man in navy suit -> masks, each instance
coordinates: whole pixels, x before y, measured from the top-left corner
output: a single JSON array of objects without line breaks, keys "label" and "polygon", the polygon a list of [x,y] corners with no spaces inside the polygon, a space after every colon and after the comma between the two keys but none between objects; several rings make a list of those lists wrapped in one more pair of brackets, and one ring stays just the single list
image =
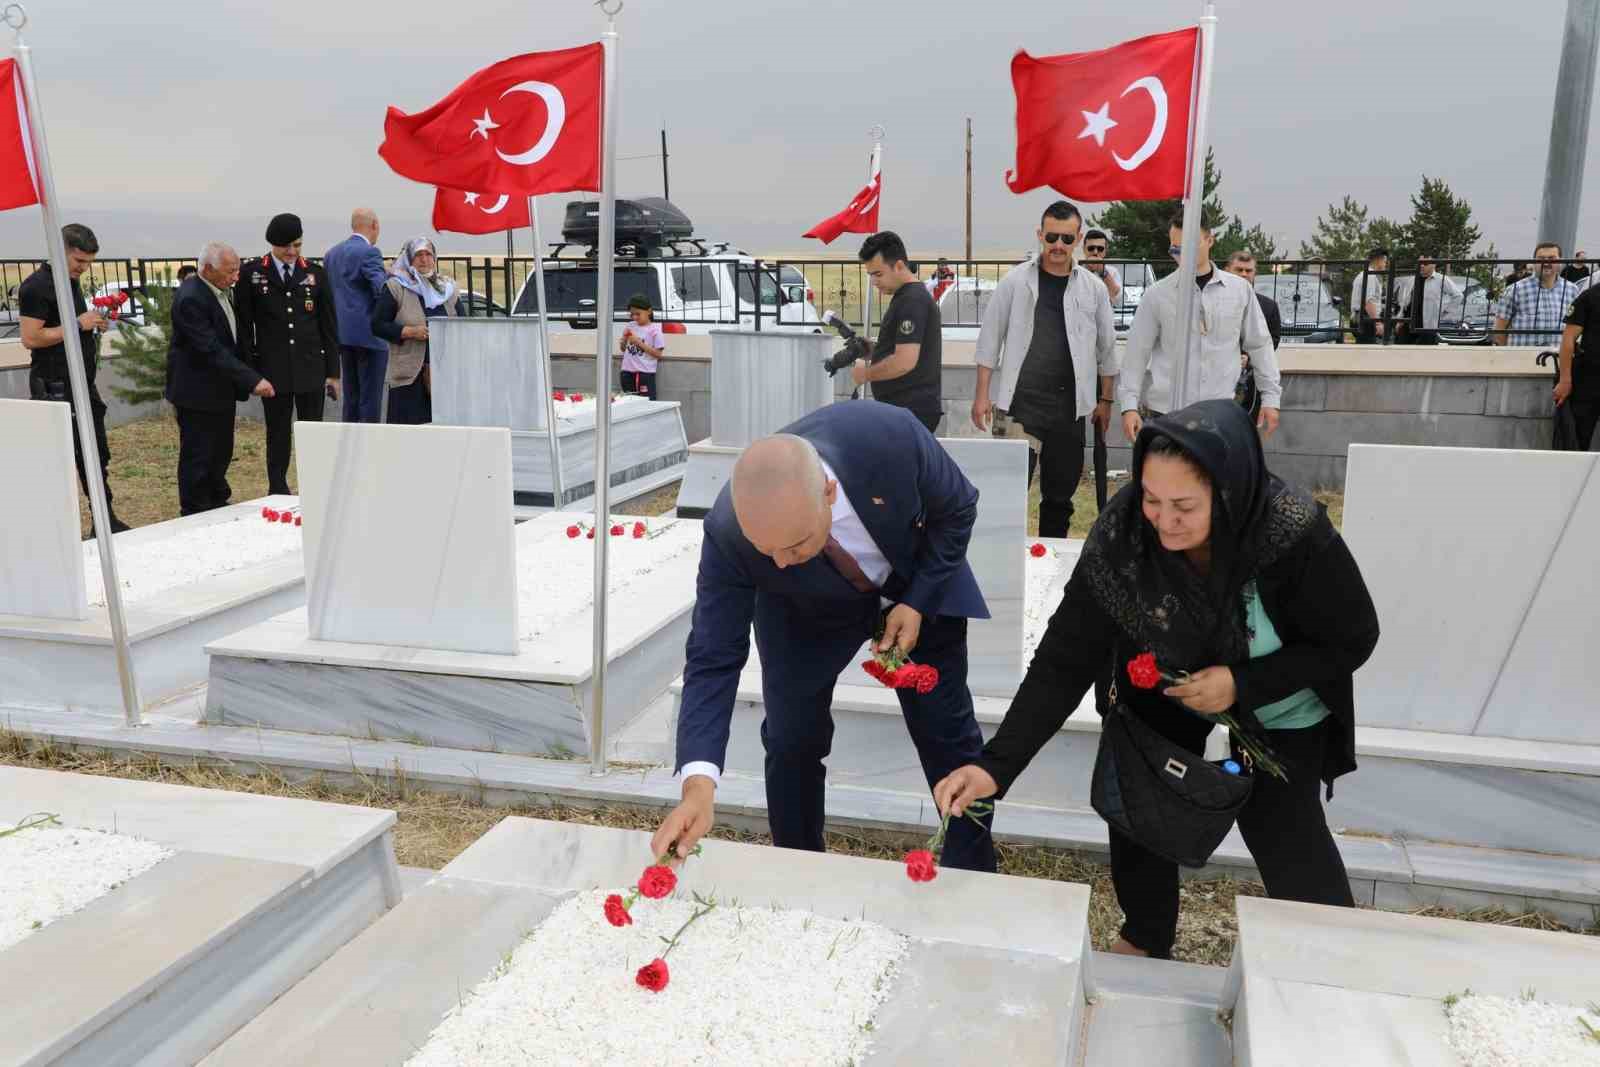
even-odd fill
[{"label": "man in navy suit", "polygon": [[387,281],[382,255],[376,244],[379,234],[379,221],[372,209],[358,208],[351,214],[352,235],[328,250],[323,262],[333,294],[341,356],[342,422],[379,423],[388,358],[388,344],[373,334],[370,321],[377,296]]},{"label": "man in navy suit", "polygon": [[240,274],[240,258],[228,245],[212,242],[201,252],[199,272],[180,283],[172,305],[165,397],[174,407],[180,434],[178,481],[181,514],[189,515],[227,505],[232,493],[225,477],[232,458],[237,404],[252,394],[266,398],[275,396],[274,386],[239,358],[236,321],[230,291]]},{"label": "man in navy suit", "polygon": [[[765,781],[772,838],[779,847],[823,850],[825,767],[832,740],[831,700],[837,677],[855,666],[857,650],[883,625],[882,649],[895,645],[940,672],[939,684],[929,694],[895,690],[930,787],[984,745],[967,685],[967,620],[990,615],[965,556],[976,516],[978,492],[910,410],[868,400],[826,406],[747,448],[706,519],[677,732],[677,769],[682,778],[682,801],[664,821],[652,841],[655,855],[685,857],[713,823],[714,795],[725,757],[739,676],[747,660],[752,623],[763,670]],[[994,872],[996,859],[990,834],[967,819],[950,824],[942,865]]]}]

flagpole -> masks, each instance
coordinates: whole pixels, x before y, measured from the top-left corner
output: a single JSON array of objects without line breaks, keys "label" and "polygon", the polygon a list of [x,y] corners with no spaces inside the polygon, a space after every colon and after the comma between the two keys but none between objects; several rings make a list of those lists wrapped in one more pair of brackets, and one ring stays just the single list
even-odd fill
[{"label": "flagpole", "polygon": [[608,578],[609,498],[610,361],[614,334],[615,182],[617,100],[616,54],[618,38],[614,19],[624,5],[623,0],[598,0],[597,4],[608,18],[607,30],[601,35],[604,55],[602,187],[600,209],[597,317],[594,505],[595,550],[593,611],[594,617],[592,684],[591,689],[592,714],[590,735],[592,775],[604,775],[607,768],[604,733]]},{"label": "flagpole", "polygon": [[31,63],[31,48],[23,42],[22,31],[29,19],[23,5],[14,3],[6,5],[0,19],[15,32],[14,49],[23,86],[35,171],[55,294],[62,324],[62,338],[73,399],[72,408],[76,423],[104,587],[126,723],[134,727],[142,723],[142,710],[130,648],[102,474],[80,336],[72,310],[75,306],[72,294],[43,119]]},{"label": "flagpole", "polygon": [[543,243],[536,198],[531,196],[527,200],[533,235],[536,297],[538,301],[542,372],[545,396],[544,400],[551,469],[552,509],[558,511],[564,506],[564,487],[561,467],[553,393],[552,364],[542,249]]},{"label": "flagpole", "polygon": [[1173,372],[1171,397],[1168,406],[1170,412],[1187,405],[1187,373],[1193,335],[1194,300],[1198,299],[1197,288],[1192,282],[1203,215],[1205,158],[1207,149],[1209,100],[1213,66],[1215,34],[1217,21],[1214,2],[1204,2],[1197,45],[1200,52],[1197,85],[1193,111],[1190,168],[1184,204],[1182,242],[1178,271],[1181,277],[1178,283],[1178,326],[1182,342]]}]

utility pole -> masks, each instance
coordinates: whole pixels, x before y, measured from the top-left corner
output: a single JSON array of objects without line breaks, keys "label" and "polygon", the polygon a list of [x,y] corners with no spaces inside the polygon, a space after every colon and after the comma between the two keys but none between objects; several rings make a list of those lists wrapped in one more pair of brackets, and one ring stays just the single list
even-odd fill
[{"label": "utility pole", "polygon": [[1574,255],[1592,100],[1594,96],[1597,50],[1600,45],[1600,0],[1568,0],[1561,52],[1554,98],[1545,180],[1537,233],[1538,240],[1558,242],[1564,257]]},{"label": "utility pole", "polygon": [[965,256],[970,274],[973,255],[972,234],[972,121],[969,116],[966,120],[966,135],[965,158],[966,180],[965,224]]},{"label": "utility pole", "polygon": [[661,156],[663,175],[663,198],[670,201],[670,187],[668,165],[667,133],[664,122],[660,132],[661,142]]}]

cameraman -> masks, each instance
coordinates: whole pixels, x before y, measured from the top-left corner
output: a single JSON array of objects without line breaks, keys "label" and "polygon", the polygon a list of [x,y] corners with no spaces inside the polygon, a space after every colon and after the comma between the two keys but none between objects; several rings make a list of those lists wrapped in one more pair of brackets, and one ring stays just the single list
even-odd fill
[{"label": "cameraman", "polygon": [[932,295],[911,270],[903,240],[892,231],[882,231],[866,239],[858,254],[875,289],[890,298],[870,360],[858,359],[850,369],[854,384],[871,384],[874,400],[908,409],[933,433],[942,419],[941,374],[941,319]]}]

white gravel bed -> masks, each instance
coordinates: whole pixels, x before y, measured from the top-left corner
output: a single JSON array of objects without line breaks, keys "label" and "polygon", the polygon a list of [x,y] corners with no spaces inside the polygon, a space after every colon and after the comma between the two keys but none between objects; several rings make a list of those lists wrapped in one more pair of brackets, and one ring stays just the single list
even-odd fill
[{"label": "white gravel bed", "polygon": [[[0,837],[0,952],[15,944],[33,932],[76,911],[171,855],[171,851],[157,844],[129,836],[69,827],[43,826]],[[13,824],[0,824],[0,830],[10,829]]]},{"label": "white gravel bed", "polygon": [[[567,523],[551,524],[549,534],[535,542],[520,544],[517,564],[519,639],[528,642],[549,631],[562,620],[587,610],[593,603],[594,569],[594,542],[584,536],[567,537]],[[700,549],[701,524],[671,519],[619,516],[597,529],[597,536],[608,536],[611,523],[624,526],[623,535],[611,537],[608,552],[608,588],[613,594],[673,558]],[[638,540],[631,535],[636,522],[645,522],[648,536]],[[585,525],[593,520],[586,516],[580,519]]]},{"label": "white gravel bed", "polygon": [[[1026,557],[1023,633],[1023,664],[1026,669],[1061,599],[1061,593],[1052,587],[1062,568],[1071,566],[1074,561],[1062,555],[1055,547],[1047,545],[1045,555],[1036,559],[1029,552]],[[1023,548],[1025,553],[1037,541],[1028,541]]]},{"label": "white gravel bed", "polygon": [[[557,421],[569,421],[585,416],[592,417],[597,405],[592,393],[576,391],[585,398],[581,401],[574,401],[570,399],[559,399],[554,401]],[[649,401],[635,394],[621,394],[612,405],[613,414],[624,405],[645,403]],[[573,394],[567,393],[568,398]]]},{"label": "white gravel bed", "polygon": [[[302,551],[302,529],[290,523],[269,523],[257,512],[237,519],[200,527],[190,527],[168,538],[129,545],[118,539],[115,544],[118,573],[125,603],[134,603],[186,585],[195,584],[218,575],[251,567],[269,560]],[[91,540],[83,544],[85,584],[89,606],[103,606],[106,602],[97,542]]]},{"label": "white gravel bed", "polygon": [[[1466,994],[1447,1008],[1450,1045],[1464,1067],[1600,1067],[1600,1041],[1592,1039],[1580,1020],[1580,1016],[1600,1031],[1600,1011],[1585,1011],[1575,1006],[1521,998],[1516,999]],[[1600,975],[1596,977],[1597,999],[1600,999]]]},{"label": "white gravel bed", "polygon": [[580,893],[560,906],[516,949],[500,973],[482,983],[443,1020],[406,1067],[627,1067],[779,1067],[796,1064],[830,1067],[859,1061],[870,1043],[869,1021],[889,991],[909,940],[875,923],[826,919],[806,912],[721,906],[690,926],[666,959],[671,981],[655,994],[636,985],[635,971],[652,960],[695,910],[691,902],[641,900],[633,906],[634,925],[614,929],[602,915],[603,890]]}]

